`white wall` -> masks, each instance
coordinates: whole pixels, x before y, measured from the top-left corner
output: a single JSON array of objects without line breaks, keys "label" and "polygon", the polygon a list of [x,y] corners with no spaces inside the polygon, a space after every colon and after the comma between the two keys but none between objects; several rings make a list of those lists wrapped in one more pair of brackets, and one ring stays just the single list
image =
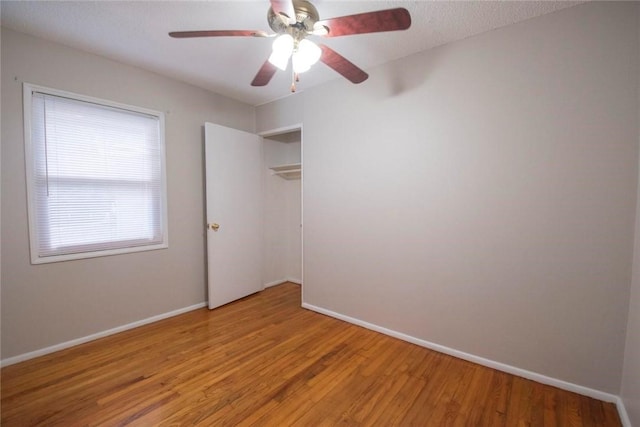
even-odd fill
[{"label": "white wall", "polygon": [[304,92],[304,298],[306,303],[468,353],[605,392],[619,394],[630,288],[638,158],[638,3],[595,2],[577,6],[418,54],[369,71],[371,78],[359,86],[341,80]]},{"label": "white wall", "polygon": [[285,270],[285,276],[288,280],[301,284],[303,279],[302,274],[302,193],[300,180],[290,180],[285,182],[287,198],[286,199],[286,228],[287,250]]},{"label": "white wall", "polygon": [[[203,123],[207,121],[254,132],[255,108],[158,75],[40,39],[3,29],[1,41],[2,153],[2,359],[15,356],[206,301],[203,165]],[[22,85],[24,81],[166,112],[166,132],[169,232],[169,249],[147,252],[41,265],[30,265],[26,208],[22,110]]]},{"label": "white wall", "polygon": [[[640,304],[640,177],[637,194],[638,202],[636,209],[635,244],[633,266],[633,274],[631,288],[631,294],[629,306],[629,315],[628,319],[622,386],[622,397],[632,425],[640,425]],[[640,145],[640,85],[638,88],[638,142]],[[639,39],[638,48],[640,52],[640,30],[638,34]],[[638,19],[640,22],[640,8],[638,8]]]},{"label": "white wall", "polygon": [[263,281],[267,285],[279,283],[285,280],[293,280],[300,283],[301,279],[301,231],[300,227],[301,217],[301,180],[286,180],[273,174],[269,167],[274,166],[297,163],[301,161],[300,153],[301,145],[299,135],[297,141],[283,142],[267,138],[264,139],[265,168],[264,174],[265,204],[265,220]]}]

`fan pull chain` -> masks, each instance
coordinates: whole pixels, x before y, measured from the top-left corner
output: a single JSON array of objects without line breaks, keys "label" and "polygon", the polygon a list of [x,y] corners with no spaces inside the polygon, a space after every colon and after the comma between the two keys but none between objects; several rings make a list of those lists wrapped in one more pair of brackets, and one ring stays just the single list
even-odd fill
[{"label": "fan pull chain", "polygon": [[298,75],[293,69],[293,66],[292,69],[292,77],[291,92],[294,93],[296,92],[296,82],[300,81],[299,80]]}]

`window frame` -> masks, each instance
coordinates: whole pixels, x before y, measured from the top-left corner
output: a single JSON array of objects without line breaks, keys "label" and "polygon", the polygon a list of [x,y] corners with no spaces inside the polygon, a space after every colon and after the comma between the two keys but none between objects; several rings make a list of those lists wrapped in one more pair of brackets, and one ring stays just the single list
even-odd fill
[{"label": "window frame", "polygon": [[[23,105],[25,156],[25,163],[27,198],[27,208],[31,264],[42,264],[65,261],[165,249],[169,247],[168,240],[167,187],[166,164],[165,117],[163,112],[66,91],[23,82]],[[160,151],[160,188],[161,200],[160,213],[161,217],[159,222],[162,229],[163,238],[161,242],[145,245],[88,251],[56,255],[40,256],[38,252],[40,240],[37,216],[37,192],[34,159],[34,150],[32,138],[32,100],[34,92],[71,99],[81,102],[86,102],[108,107],[152,116],[158,118]]]}]

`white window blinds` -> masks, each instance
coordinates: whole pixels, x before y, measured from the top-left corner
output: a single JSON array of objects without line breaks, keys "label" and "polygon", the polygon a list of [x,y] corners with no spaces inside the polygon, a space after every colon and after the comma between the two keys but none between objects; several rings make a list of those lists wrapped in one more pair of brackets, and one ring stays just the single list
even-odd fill
[{"label": "white window blinds", "polygon": [[32,262],[43,262],[109,254],[166,247],[166,218],[164,182],[164,153],[161,116],[31,90],[31,160],[30,199]]}]

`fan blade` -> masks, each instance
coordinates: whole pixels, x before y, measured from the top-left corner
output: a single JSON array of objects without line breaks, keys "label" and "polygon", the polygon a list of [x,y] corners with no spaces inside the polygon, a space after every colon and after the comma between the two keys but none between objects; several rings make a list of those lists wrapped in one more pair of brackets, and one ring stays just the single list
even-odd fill
[{"label": "fan blade", "polygon": [[318,44],[322,51],[322,54],[320,60],[325,64],[352,82],[356,84],[363,82],[368,78],[368,74],[332,49],[325,45]]},{"label": "fan blade", "polygon": [[408,11],[404,8],[396,8],[339,17],[318,21],[318,24],[325,26],[329,31],[326,37],[334,37],[358,34],[402,30],[408,29],[411,24],[411,17]]},{"label": "fan blade", "polygon": [[296,19],[296,15],[292,0],[270,0],[271,6],[273,11],[277,14],[281,13],[285,15],[290,18],[290,22],[295,23]]},{"label": "fan blade", "polygon": [[203,31],[184,31],[170,32],[169,35],[174,38],[182,38],[205,37],[270,37],[270,35],[263,31],[259,30],[205,30]]},{"label": "fan blade", "polygon": [[277,68],[267,60],[262,66],[256,75],[251,83],[252,86],[263,86],[267,85],[277,71]]}]

